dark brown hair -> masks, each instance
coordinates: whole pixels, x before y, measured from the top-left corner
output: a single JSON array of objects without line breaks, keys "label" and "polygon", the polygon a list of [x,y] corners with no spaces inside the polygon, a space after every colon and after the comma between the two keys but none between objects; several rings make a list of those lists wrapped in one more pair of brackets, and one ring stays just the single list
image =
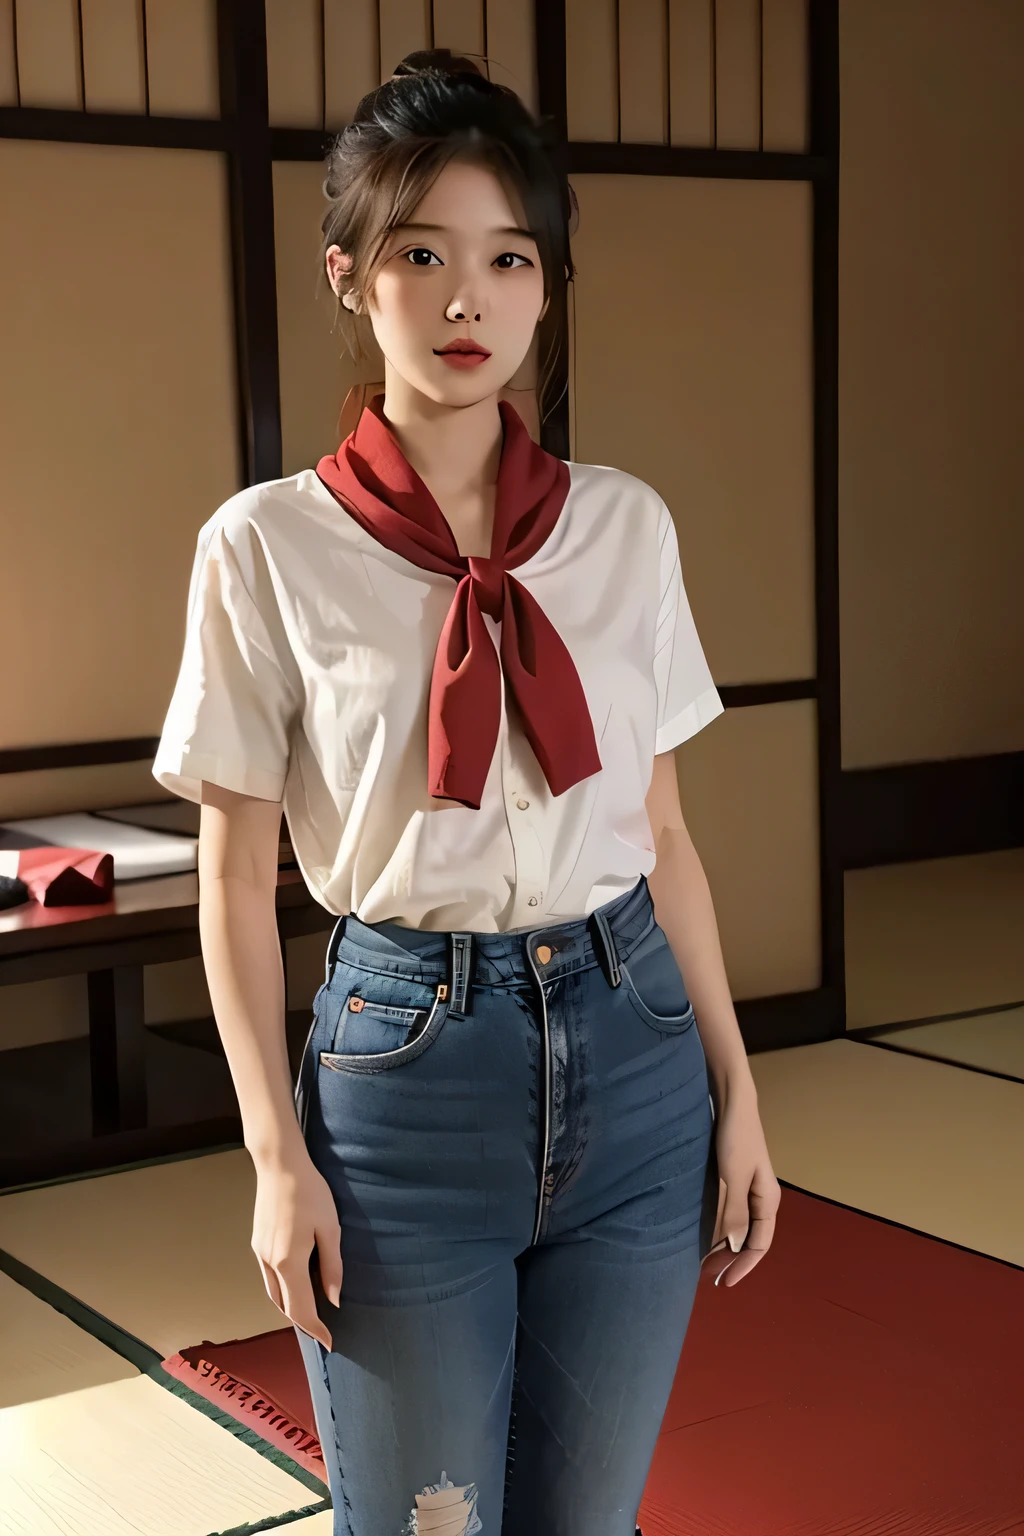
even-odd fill
[{"label": "dark brown hair", "polygon": [[549,128],[533,116],[515,92],[488,79],[473,60],[442,48],[412,52],[397,65],[392,77],[360,100],[352,122],[333,141],[322,191],[330,204],[322,222],[321,274],[329,246],[336,245],[353,260],[341,292],[354,294],[363,307],[383,262],[383,252],[393,229],[407,220],[445,165],[456,157],[487,166],[518,195],[538,249],[549,307],[541,323],[538,404],[542,421],[565,390],[560,381],[568,285],[574,274],[569,242],[577,219],[575,195],[556,167]]}]

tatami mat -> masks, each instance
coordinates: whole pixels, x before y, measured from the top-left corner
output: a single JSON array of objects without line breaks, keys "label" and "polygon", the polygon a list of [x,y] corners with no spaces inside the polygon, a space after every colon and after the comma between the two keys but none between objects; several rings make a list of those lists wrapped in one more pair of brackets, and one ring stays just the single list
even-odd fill
[{"label": "tatami mat", "polygon": [[1019,1265],[1024,1265],[1024,1223],[1021,1219],[1020,1169],[1024,1166],[1024,1085],[840,1038],[818,1044],[756,1054],[750,1058],[765,1132],[776,1176],[803,1189]]},{"label": "tatami mat", "polygon": [[2,1403],[0,1410],[0,1533],[4,1536],[201,1536],[282,1516],[320,1501],[310,1489],[182,1399],[166,1390],[6,1275],[0,1273],[0,1342],[3,1348]]},{"label": "tatami mat", "polygon": [[239,1148],[0,1196],[0,1246],[166,1357],[200,1341],[248,1337],[289,1324],[267,1295],[251,1243],[256,1174],[247,1151]]},{"label": "tatami mat", "polygon": [[0,1272],[0,1414],[13,1407],[138,1377],[138,1369],[4,1273]]},{"label": "tatami mat", "polygon": [[1024,1006],[995,1012],[973,1015],[931,1023],[879,1031],[870,1038],[890,1043],[906,1051],[918,1052],[1024,1081]]},{"label": "tatami mat", "polygon": [[1024,847],[982,854],[935,859],[847,871],[844,878],[847,1015],[849,1029],[881,1026],[922,1018],[940,1018],[982,1007],[1017,1004],[1024,995]]}]

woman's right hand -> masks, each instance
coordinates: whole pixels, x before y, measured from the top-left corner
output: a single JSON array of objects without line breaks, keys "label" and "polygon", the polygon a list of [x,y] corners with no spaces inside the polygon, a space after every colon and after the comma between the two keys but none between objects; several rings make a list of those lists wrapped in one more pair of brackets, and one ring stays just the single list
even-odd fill
[{"label": "woman's right hand", "polygon": [[339,1305],[343,1268],[340,1250],[340,1227],[332,1191],[303,1148],[286,1161],[256,1165],[257,1189],[251,1246],[259,1262],[268,1296],[289,1321],[331,1349],[331,1335],[317,1313],[309,1265],[314,1243],[317,1249],[320,1277],[325,1294],[335,1306]]}]

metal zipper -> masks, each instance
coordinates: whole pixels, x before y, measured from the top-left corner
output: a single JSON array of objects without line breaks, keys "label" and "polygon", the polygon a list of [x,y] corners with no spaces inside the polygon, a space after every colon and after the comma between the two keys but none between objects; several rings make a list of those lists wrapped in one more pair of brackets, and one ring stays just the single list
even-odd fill
[{"label": "metal zipper", "polygon": [[545,1071],[544,1092],[544,1145],[534,1230],[531,1242],[536,1243],[541,1225],[547,1164],[550,1142],[550,1081],[551,1077],[549,1023],[545,987],[535,964],[533,955],[527,945],[527,957],[540,988],[545,1045],[544,1058]]}]

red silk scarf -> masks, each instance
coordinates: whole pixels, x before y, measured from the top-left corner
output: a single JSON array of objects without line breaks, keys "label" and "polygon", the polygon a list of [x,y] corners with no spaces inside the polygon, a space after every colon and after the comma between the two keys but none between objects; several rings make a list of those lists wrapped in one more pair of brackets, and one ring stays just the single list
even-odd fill
[{"label": "red silk scarf", "polygon": [[[490,557],[462,556],[449,524],[424,482],[408,463],[383,412],[383,393],[367,403],[355,428],[334,454],[320,459],[315,472],[339,502],[374,539],[421,568],[453,576],[458,584],[435,651],[428,706],[428,771],[430,795],[478,809],[498,737],[501,712],[501,675],[521,714],[524,730],[554,796],[601,769],[590,712],[575,665],[561,638],[529,591],[509,573],[536,553],[553,530],[570,489],[568,465],[536,444],[512,405],[498,401],[504,436],[498,476]],[[485,613],[501,623],[500,660],[481,616]]]}]

